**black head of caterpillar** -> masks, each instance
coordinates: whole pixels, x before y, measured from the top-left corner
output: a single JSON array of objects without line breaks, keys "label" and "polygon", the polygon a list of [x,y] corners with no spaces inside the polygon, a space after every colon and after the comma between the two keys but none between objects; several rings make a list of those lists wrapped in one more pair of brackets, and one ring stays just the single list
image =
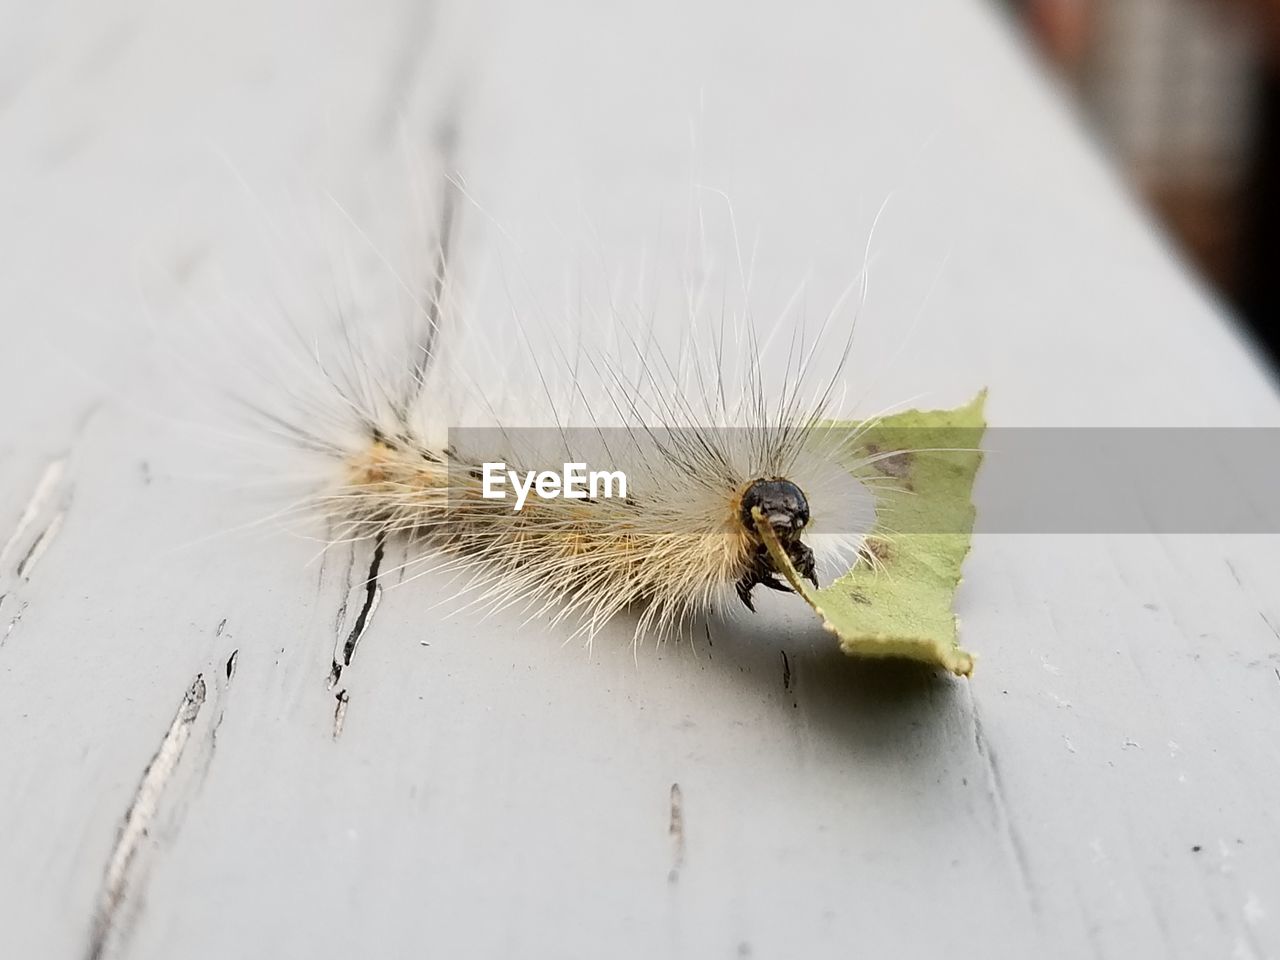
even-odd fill
[{"label": "black head of caterpillar", "polygon": [[804,493],[793,481],[782,478],[761,479],[752,482],[742,494],[739,518],[745,529],[753,534],[753,545],[748,568],[736,584],[737,594],[745,606],[755,612],[750,594],[755,585],[760,584],[774,590],[789,592],[791,588],[777,579],[778,572],[764,544],[754,537],[753,509],[758,508],[769,522],[798,572],[817,586],[816,566],[813,551],[799,539],[810,518],[809,504]]}]

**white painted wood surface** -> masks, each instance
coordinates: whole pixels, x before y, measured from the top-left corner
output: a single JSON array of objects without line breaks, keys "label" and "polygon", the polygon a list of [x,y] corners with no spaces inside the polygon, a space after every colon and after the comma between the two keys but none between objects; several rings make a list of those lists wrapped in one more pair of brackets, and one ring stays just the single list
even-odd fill
[{"label": "white painted wood surface", "polygon": [[334,553],[318,568],[310,544],[281,535],[189,542],[243,515],[238,492],[192,476],[216,471],[205,446],[135,408],[165,409],[138,274],[165,273],[180,293],[148,304],[163,339],[184,287],[227,270],[237,298],[269,297],[279,276],[244,252],[263,225],[244,216],[242,177],[269,216],[282,215],[295,182],[357,185],[398,151],[396,129],[433,130],[450,110],[460,121],[458,167],[524,253],[531,277],[560,277],[566,252],[591,243],[606,258],[630,254],[687,186],[693,129],[701,179],[733,196],[739,221],[760,234],[756,281],[766,303],[811,271],[814,304],[826,303],[855,270],[875,212],[890,193],[855,371],[869,408],[909,398],[952,404],[986,383],[993,425],[1280,425],[1280,398],[1223,317],[1136,212],[984,6],[969,2],[467,4],[123,1],[8,5],[0,38],[0,317],[0,594],[0,953],[9,958],[112,957],[1264,957],[1280,955],[1280,546],[1272,536],[986,536],[977,539],[958,603],[967,643],[983,657],[971,683],[843,659],[804,615],[713,632],[713,644],[630,651],[622,629],[585,655],[549,627],[438,618],[440,587],[423,580],[385,594],[336,690],[325,679],[362,599],[368,552]]}]

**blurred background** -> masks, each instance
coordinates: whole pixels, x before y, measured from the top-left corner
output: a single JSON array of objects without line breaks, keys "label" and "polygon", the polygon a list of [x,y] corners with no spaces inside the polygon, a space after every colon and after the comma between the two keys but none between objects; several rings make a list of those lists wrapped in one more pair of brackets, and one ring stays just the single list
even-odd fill
[{"label": "blurred background", "polygon": [[1096,135],[1207,281],[1248,323],[1276,366],[1280,364],[1280,219],[1280,0],[1002,0],[1023,25],[1035,46],[1069,88]]}]

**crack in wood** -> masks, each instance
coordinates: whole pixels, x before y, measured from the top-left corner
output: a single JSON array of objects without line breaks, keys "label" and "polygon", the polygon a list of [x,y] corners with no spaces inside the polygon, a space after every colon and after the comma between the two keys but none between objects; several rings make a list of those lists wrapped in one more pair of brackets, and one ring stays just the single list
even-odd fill
[{"label": "crack in wood", "polygon": [[[43,471],[21,513],[15,529],[0,550],[0,568],[4,565],[15,548],[23,542],[30,530],[45,511],[48,504],[60,491],[66,470],[67,456],[52,460]],[[19,568],[18,577],[22,576],[21,569],[32,551],[29,547]]]},{"label": "crack in wood", "polygon": [[[16,612],[9,620],[5,628],[3,636],[0,636],[0,647],[7,640],[17,626],[21,621],[29,605],[28,601],[22,601],[19,606]],[[0,597],[0,602],[5,598]]]},{"label": "crack in wood", "polygon": [[[185,693],[157,749],[146,766],[123,819],[105,869],[93,917],[89,944],[85,955],[88,960],[99,960],[109,952],[117,952],[126,933],[126,907],[132,905],[135,912],[144,899],[138,888],[144,884],[147,844],[163,827],[162,816],[172,823],[181,821],[188,801],[204,784],[212,764],[226,710],[227,695],[236,672],[239,650],[235,649],[221,666],[226,680],[220,680],[216,670],[207,683],[205,671],[197,674]],[[197,722],[203,731],[193,744]]]},{"label": "crack in wood", "polygon": [[345,722],[346,713],[350,698],[348,691],[345,687],[335,695],[336,703],[334,715],[332,734],[332,739],[335,741],[339,739],[342,733]]},{"label": "crack in wood", "polygon": [[17,579],[25,581],[29,579],[32,571],[47,550],[59,531],[65,517],[65,509],[55,514],[50,521],[40,532],[34,540],[18,565],[16,572]]},{"label": "crack in wood", "polygon": [[668,883],[673,884],[677,883],[684,863],[686,846],[685,839],[685,827],[682,792],[678,782],[673,782],[670,788],[669,799],[669,820],[668,833],[673,843],[673,859],[672,866],[668,874]]},{"label": "crack in wood", "polygon": [[379,537],[376,543],[365,582],[365,597],[343,649],[343,665],[350,665],[355,654],[358,645],[368,628],[379,604],[382,590],[379,580],[380,569],[385,553],[385,538]]},{"label": "crack in wood", "polygon": [[86,956],[89,960],[99,960],[104,954],[118,915],[131,892],[134,865],[140,847],[159,811],[161,798],[176,769],[190,738],[192,728],[206,700],[207,687],[202,674],[198,674],[187,690],[157,750],[146,768],[122,823],[105,871],[94,916],[89,947]]},{"label": "crack in wood", "polygon": [[980,714],[970,692],[970,706],[973,718],[975,747],[983,764],[987,782],[987,791],[992,803],[996,825],[1006,840],[1015,867],[1018,884],[1033,915],[1039,915],[1038,899],[1030,881],[1030,869],[1023,840],[1009,816],[1005,790],[997,762],[985,734]]},{"label": "crack in wood", "polygon": [[[380,569],[385,555],[386,538],[379,536],[377,540],[364,583],[364,598],[353,625],[339,651],[335,651],[326,687],[331,690],[337,685],[345,668],[350,665],[361,639],[367,631],[381,599],[382,588],[379,582]],[[340,612],[339,621],[345,620],[346,600]]]},{"label": "crack in wood", "polygon": [[[21,585],[29,580],[37,565],[49,549],[60,531],[69,507],[72,491],[66,476],[70,453],[52,460],[45,466],[19,516],[16,526],[0,550],[0,585],[10,588],[0,594],[0,607],[10,600],[18,603],[17,612],[10,617],[0,636],[0,646],[4,645],[22,619],[29,603],[20,595]],[[91,409],[76,431],[82,433],[95,408]],[[22,552],[10,574],[5,573],[17,552]]]},{"label": "crack in wood", "polygon": [[1259,611],[1259,615],[1270,632],[1278,639],[1280,639],[1280,629],[1272,621],[1265,612]]},{"label": "crack in wood", "polygon": [[1231,574],[1237,585],[1243,587],[1243,581],[1239,573],[1234,565],[1229,558],[1224,558],[1224,562]]}]

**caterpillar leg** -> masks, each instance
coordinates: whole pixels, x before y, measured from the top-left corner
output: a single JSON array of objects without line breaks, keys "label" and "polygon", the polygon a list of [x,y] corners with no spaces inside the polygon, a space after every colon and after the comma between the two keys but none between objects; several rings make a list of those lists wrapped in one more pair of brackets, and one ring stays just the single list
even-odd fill
[{"label": "caterpillar leg", "polygon": [[819,582],[816,575],[816,563],[815,556],[811,548],[799,541],[794,541],[788,551],[798,573],[812,583],[815,588],[819,587]]},{"label": "caterpillar leg", "polygon": [[753,570],[741,578],[736,585],[737,594],[742,602],[750,611],[756,612],[751,597],[751,592],[755,585],[759,584],[781,592],[791,592],[791,588],[777,580],[775,575],[770,571],[762,575]]},{"label": "caterpillar leg", "polygon": [[[766,550],[761,546],[754,555],[752,566],[738,581],[735,586],[739,598],[748,609],[755,613],[751,595],[754,586],[759,585],[782,592],[792,592],[789,586],[777,579],[777,572],[772,563]],[[789,556],[798,572],[817,587],[816,566],[814,554],[810,548],[798,540],[793,540],[785,545]]]}]

